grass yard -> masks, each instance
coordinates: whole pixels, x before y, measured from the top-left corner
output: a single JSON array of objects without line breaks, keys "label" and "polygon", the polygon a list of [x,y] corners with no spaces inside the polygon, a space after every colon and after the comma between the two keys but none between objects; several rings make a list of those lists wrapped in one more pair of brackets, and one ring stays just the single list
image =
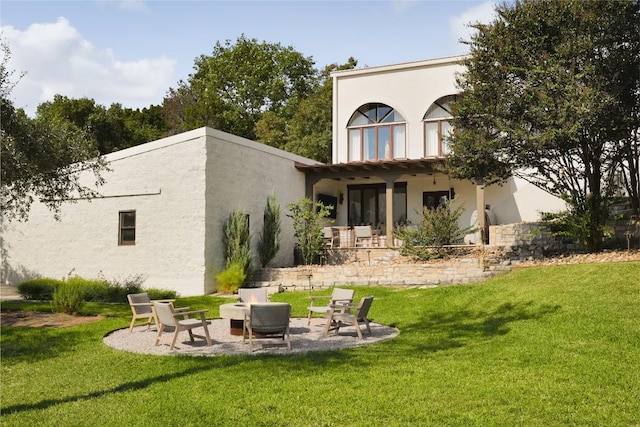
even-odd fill
[{"label": "grass yard", "polygon": [[[356,288],[356,300],[368,293],[376,296],[369,316],[377,322],[399,327],[401,334],[391,341],[347,350],[280,356],[167,357],[125,353],[103,345],[102,337],[111,330],[129,326],[129,305],[89,304],[84,311],[108,316],[104,320],[65,329],[3,326],[1,333],[1,426],[14,426],[508,426],[640,426],[640,262],[573,265],[519,269],[480,284],[442,287],[429,289]],[[308,293],[288,292],[273,296],[272,300],[291,302],[294,316],[306,316]],[[218,305],[229,300],[209,296],[180,299],[177,304],[209,309],[209,317],[216,317]],[[2,310],[48,308],[42,303],[2,302]]]}]

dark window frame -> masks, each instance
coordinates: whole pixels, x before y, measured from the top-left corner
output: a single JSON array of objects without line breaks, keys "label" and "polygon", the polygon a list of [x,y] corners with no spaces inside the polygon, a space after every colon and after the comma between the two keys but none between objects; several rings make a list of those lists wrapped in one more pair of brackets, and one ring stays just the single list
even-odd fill
[{"label": "dark window frame", "polygon": [[[443,196],[446,197],[446,201],[450,201],[453,198],[450,190],[443,190],[441,191],[427,191],[423,192],[423,208],[435,209],[443,204],[441,202]],[[438,202],[434,204],[429,203],[429,197],[433,197]]]},{"label": "dark window frame", "polygon": [[[356,184],[347,186],[348,202],[348,207],[347,220],[349,226],[364,225],[371,225],[375,227],[386,221],[386,211],[383,215],[380,210],[382,201],[386,206],[386,184],[380,183],[378,184]],[[354,214],[352,211],[352,192],[356,191],[360,192],[360,204],[366,190],[376,190],[375,195],[375,217],[371,224],[364,222],[364,209],[361,209],[360,216],[357,221],[352,221]],[[400,214],[404,217],[402,221],[406,221],[407,213],[407,182],[398,182],[394,184],[394,199],[397,194],[404,193],[404,211]],[[399,213],[394,211],[394,217]]]},{"label": "dark window frame", "polygon": [[[132,246],[136,244],[136,210],[127,210],[123,211],[119,211],[119,221],[118,244],[120,246]],[[125,225],[125,215],[130,215],[133,214],[133,225]],[[133,239],[125,238],[125,233],[131,231],[133,231]]]}]

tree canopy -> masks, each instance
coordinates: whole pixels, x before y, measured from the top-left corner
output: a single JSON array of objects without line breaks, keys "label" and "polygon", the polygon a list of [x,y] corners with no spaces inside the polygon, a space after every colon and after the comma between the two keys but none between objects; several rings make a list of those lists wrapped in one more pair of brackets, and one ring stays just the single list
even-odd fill
[{"label": "tree canopy", "polygon": [[37,117],[46,120],[61,120],[66,121],[84,131],[92,140],[102,155],[155,140],[165,135],[168,129],[163,118],[161,106],[152,106],[147,108],[135,110],[123,107],[115,102],[108,109],[89,98],[72,99],[61,95],[55,95],[53,101],[44,102],[37,107]]},{"label": "tree canopy", "polygon": [[[268,112],[274,113],[271,118],[289,119],[295,111],[299,102],[313,92],[317,81],[317,77],[312,58],[305,57],[291,47],[285,47],[278,43],[259,42],[255,39],[248,39],[243,35],[233,43],[228,39],[224,44],[216,42],[211,56],[202,55],[195,60],[194,71],[189,77],[187,82],[181,81],[176,89],[171,89],[164,102],[171,111],[170,116],[172,128],[179,132],[203,126],[208,126],[243,137],[256,140],[256,123]],[[279,146],[280,142],[270,143]]]},{"label": "tree canopy", "polygon": [[454,125],[456,130],[450,141],[451,155],[448,160],[449,171],[456,177],[490,183],[503,181],[513,174],[566,201],[575,217],[586,224],[583,242],[589,251],[601,249],[610,200],[616,189],[616,177],[626,173],[629,191],[637,206],[638,152],[638,109],[640,93],[640,17],[638,1],[558,0],[543,1],[525,0],[496,6],[497,18],[488,25],[474,24],[476,31],[469,42],[470,54],[464,62],[465,70],[457,78],[461,92],[454,106]]},{"label": "tree canopy", "polygon": [[[9,48],[3,43],[3,57],[0,63],[0,137],[1,141],[0,162],[0,198],[2,203],[3,219],[10,220],[26,220],[32,203],[37,198],[57,214],[62,203],[70,197],[91,197],[95,195],[95,187],[103,182],[100,173],[104,169],[105,165],[91,140],[84,131],[78,128],[68,121],[42,118],[30,119],[22,109],[15,109],[10,99],[11,90],[17,82],[10,80],[13,72],[6,68],[10,52]],[[93,172],[95,186],[88,186],[80,181],[80,173],[83,169]]]}]

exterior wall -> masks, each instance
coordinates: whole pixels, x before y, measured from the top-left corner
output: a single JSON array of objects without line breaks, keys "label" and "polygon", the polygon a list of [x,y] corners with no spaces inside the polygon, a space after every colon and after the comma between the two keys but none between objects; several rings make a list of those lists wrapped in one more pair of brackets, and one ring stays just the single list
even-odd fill
[{"label": "exterior wall", "polygon": [[[71,274],[91,278],[101,275],[108,279],[122,279],[134,275],[141,275],[146,278],[144,286],[173,289],[183,296],[202,294],[204,275],[204,251],[205,157],[205,136],[201,129],[106,155],[112,171],[104,174],[107,183],[98,189],[104,198],[63,205],[60,221],[53,220],[53,214],[40,204],[34,204],[28,223],[11,222],[3,233],[4,267],[4,282],[16,284],[26,279],[39,276],[62,278]],[[136,241],[134,246],[118,246],[119,214],[121,210],[136,210]]]},{"label": "exterior wall", "polygon": [[222,223],[236,208],[249,215],[249,220],[254,258],[254,266],[260,267],[257,252],[257,245],[263,224],[263,216],[268,196],[274,191],[281,209],[282,232],[280,236],[280,251],[270,265],[280,267],[293,266],[293,255],[295,242],[292,219],[286,216],[288,212],[287,205],[304,197],[305,193],[305,175],[294,167],[295,161],[310,164],[317,162],[233,135],[212,129],[207,129],[206,234],[205,260],[207,268],[205,292],[213,292],[215,288],[214,279],[217,272],[224,268],[224,251],[222,241]]},{"label": "exterior wall", "polygon": [[[361,105],[371,102],[382,102],[399,111],[407,122],[407,154],[410,159],[424,158],[424,142],[423,117],[429,107],[440,97],[458,93],[454,76],[465,69],[459,63],[464,58],[459,56],[410,63],[343,71],[333,73],[334,82],[333,163],[348,163],[348,144],[347,125],[352,115]],[[565,208],[564,202],[519,178],[512,178],[501,186],[493,185],[485,189],[485,204],[489,206],[497,224],[539,220],[541,211],[558,211]],[[414,223],[420,220],[422,204],[422,193],[426,191],[444,191],[454,188],[457,201],[463,205],[464,212],[460,219],[460,227],[469,226],[472,215],[477,208],[475,183],[453,180],[442,174],[402,177],[397,181],[407,181],[408,219]],[[334,183],[321,182],[315,191],[335,195],[342,192],[346,196],[346,185],[338,186]],[[338,223],[347,224],[347,202],[338,209]],[[327,191],[322,186],[330,186]],[[368,183],[376,181],[372,178]]]},{"label": "exterior wall", "polygon": [[424,157],[424,140],[422,119],[428,108],[440,97],[455,94],[459,92],[455,85],[455,73],[464,70],[459,63],[462,56],[410,63],[337,72],[333,74],[334,84],[333,115],[333,163],[347,163],[348,153],[347,125],[354,112],[365,103],[374,102],[384,103],[395,109],[407,120],[407,158],[416,159]]},{"label": "exterior wall", "polygon": [[[304,175],[293,166],[296,161],[310,164],[314,161],[209,128],[195,130],[107,155],[111,170],[103,175],[107,183],[98,189],[104,197],[90,201],[82,200],[62,206],[61,221],[54,220],[52,214],[41,204],[34,204],[28,223],[9,223],[2,235],[3,269],[2,282],[15,285],[26,279],[42,276],[60,278],[75,275],[91,278],[102,276],[108,279],[122,279],[139,274],[146,278],[143,286],[176,290],[182,296],[201,295],[215,290],[214,276],[223,266],[222,223],[236,207],[249,214],[254,254],[262,225],[267,196],[275,190],[282,212],[281,249],[271,266],[292,266],[294,239],[291,219],[287,217],[287,204],[304,197],[305,185]],[[118,246],[119,211],[136,210],[136,243],[131,246]]]},{"label": "exterior wall", "polygon": [[[540,211],[558,211],[565,208],[564,202],[527,183],[523,180],[512,178],[503,185],[493,185],[485,189],[485,204],[490,206],[490,210],[497,224],[518,223],[522,221],[540,221]],[[443,191],[448,191],[452,189],[458,204],[462,204],[463,212],[459,220],[459,227],[464,228],[470,225],[473,212],[477,209],[476,202],[476,185],[468,181],[455,180],[444,174],[404,175],[399,177],[396,182],[407,182],[407,219],[414,224],[421,222],[421,210],[424,192]],[[338,197],[342,193],[345,201],[337,206],[337,217],[333,225],[347,225],[348,216],[347,185],[383,183],[381,179],[371,177],[367,179],[344,180],[340,181],[325,179],[316,184],[315,192]]]}]

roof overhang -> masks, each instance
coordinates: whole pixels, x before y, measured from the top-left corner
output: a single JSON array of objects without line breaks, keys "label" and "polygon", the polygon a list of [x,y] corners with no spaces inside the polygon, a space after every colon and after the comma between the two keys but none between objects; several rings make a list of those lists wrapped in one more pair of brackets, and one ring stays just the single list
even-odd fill
[{"label": "roof overhang", "polygon": [[295,163],[295,167],[307,175],[320,179],[347,179],[360,177],[413,174],[430,174],[439,172],[438,168],[444,164],[444,159],[440,158],[423,158],[421,159],[387,160],[367,162],[357,162],[333,164],[318,164],[310,165],[299,163]]}]

